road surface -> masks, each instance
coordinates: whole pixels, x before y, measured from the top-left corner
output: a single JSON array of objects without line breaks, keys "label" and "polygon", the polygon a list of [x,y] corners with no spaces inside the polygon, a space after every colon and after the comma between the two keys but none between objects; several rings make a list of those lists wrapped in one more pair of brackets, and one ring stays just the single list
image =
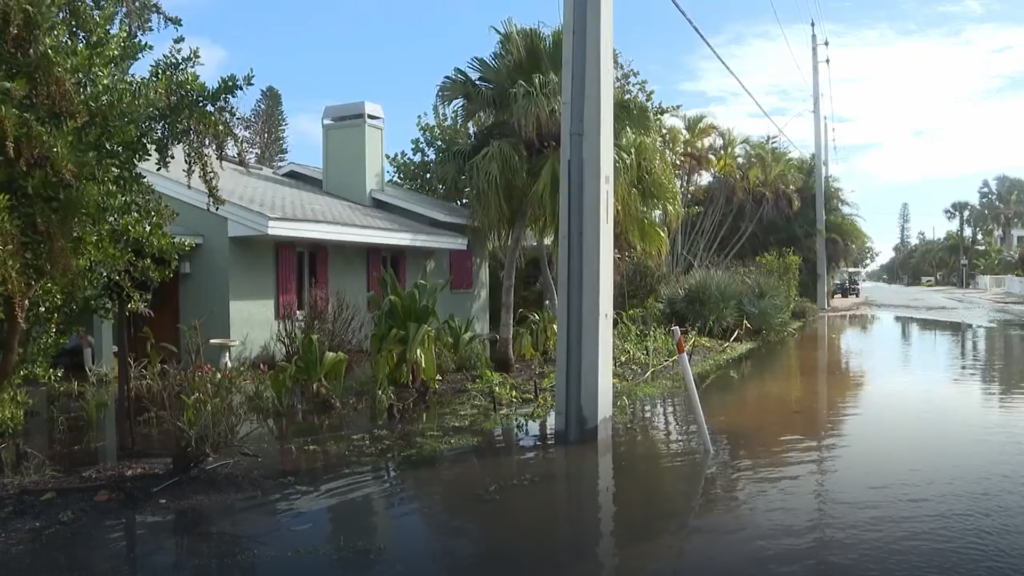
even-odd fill
[{"label": "road surface", "polygon": [[862,299],[848,299],[836,298],[832,300],[832,312],[880,310],[917,318],[944,320],[982,326],[992,326],[1002,322],[1024,321],[1024,298],[997,292],[946,287],[908,287],[869,282],[862,285]]}]

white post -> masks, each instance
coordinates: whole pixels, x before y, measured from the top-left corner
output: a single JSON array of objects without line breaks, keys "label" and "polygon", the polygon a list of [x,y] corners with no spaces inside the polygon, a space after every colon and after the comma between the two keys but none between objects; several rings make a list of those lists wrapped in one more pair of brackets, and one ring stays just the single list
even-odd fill
[{"label": "white post", "polygon": [[828,305],[826,245],[824,194],[823,159],[822,152],[822,133],[819,76],[818,45],[812,20],[812,37],[813,97],[815,158],[814,175],[817,234],[817,303],[820,310],[826,310]]},{"label": "white post", "polygon": [[673,326],[672,329],[673,340],[677,343],[677,349],[679,352],[677,358],[677,363],[683,374],[690,402],[694,412],[702,442],[706,451],[709,455],[713,453],[712,444],[701,405],[698,392],[686,352],[685,347],[679,327]]},{"label": "white post", "polygon": [[555,433],[565,441],[574,442],[610,434],[612,409],[613,180],[613,89],[612,0],[564,0],[562,111],[562,141],[559,217],[557,379]]},{"label": "white post", "polygon": [[824,131],[823,154],[823,163],[824,181],[826,185],[830,174],[829,146],[828,143],[828,118],[826,114],[824,117]]}]

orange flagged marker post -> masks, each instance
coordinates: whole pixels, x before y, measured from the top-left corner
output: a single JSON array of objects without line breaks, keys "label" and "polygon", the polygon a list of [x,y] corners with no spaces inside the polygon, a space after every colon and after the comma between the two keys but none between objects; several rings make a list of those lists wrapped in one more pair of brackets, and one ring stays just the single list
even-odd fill
[{"label": "orange flagged marker post", "polygon": [[713,453],[711,441],[692,372],[686,352],[685,345],[685,341],[679,327],[672,326],[672,334],[676,343],[677,353],[677,363],[683,374],[690,402],[694,410],[701,439],[706,451],[709,455]]}]

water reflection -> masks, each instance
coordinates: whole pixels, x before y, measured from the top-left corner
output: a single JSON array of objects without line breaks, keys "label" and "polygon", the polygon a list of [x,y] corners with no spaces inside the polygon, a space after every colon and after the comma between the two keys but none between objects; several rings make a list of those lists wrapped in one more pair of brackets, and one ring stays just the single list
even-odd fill
[{"label": "water reflection", "polygon": [[388,461],[339,471],[330,454],[320,454],[321,472],[275,494],[254,495],[165,515],[137,512],[99,526],[85,526],[51,534],[8,560],[20,572],[102,574],[280,574],[301,570],[313,574],[631,574],[699,572],[730,574],[1020,574],[1024,565],[1024,518],[1018,514],[1019,471],[1024,463],[1024,407],[1020,406],[1024,334],[1013,325],[984,328],[901,317],[848,315],[821,318],[797,338],[765,348],[711,381],[701,393],[717,456],[705,459],[683,393],[641,403],[619,419],[612,438],[601,444],[567,447],[552,445],[549,420],[482,432],[479,444],[434,466],[414,467]]}]

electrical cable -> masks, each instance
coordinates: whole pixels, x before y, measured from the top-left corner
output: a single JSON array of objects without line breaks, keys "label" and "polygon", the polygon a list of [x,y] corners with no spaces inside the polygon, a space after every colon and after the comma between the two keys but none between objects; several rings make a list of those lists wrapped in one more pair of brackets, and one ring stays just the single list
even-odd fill
[{"label": "electrical cable", "polygon": [[677,0],[671,0],[672,3],[718,60],[739,84],[744,91],[751,99],[762,113],[775,127],[779,132],[789,143],[795,149],[802,154],[805,154],[780,127],[778,124],[754,96],[738,76],[729,66],[682,7]]},{"label": "electrical cable", "polygon": [[[837,121],[835,116],[833,94],[830,58],[827,53],[826,64],[828,74],[829,90],[830,115],[833,119],[832,128],[832,137],[833,143],[834,155],[838,160],[838,152],[835,134],[835,125]],[[826,53],[828,49],[827,42],[826,42]],[[826,140],[829,135],[826,134]]]},{"label": "electrical cable", "polygon": [[800,66],[789,41],[774,4],[774,0],[769,0],[772,9],[775,17],[788,49],[802,79],[803,79],[805,86],[809,86],[806,78]]}]

